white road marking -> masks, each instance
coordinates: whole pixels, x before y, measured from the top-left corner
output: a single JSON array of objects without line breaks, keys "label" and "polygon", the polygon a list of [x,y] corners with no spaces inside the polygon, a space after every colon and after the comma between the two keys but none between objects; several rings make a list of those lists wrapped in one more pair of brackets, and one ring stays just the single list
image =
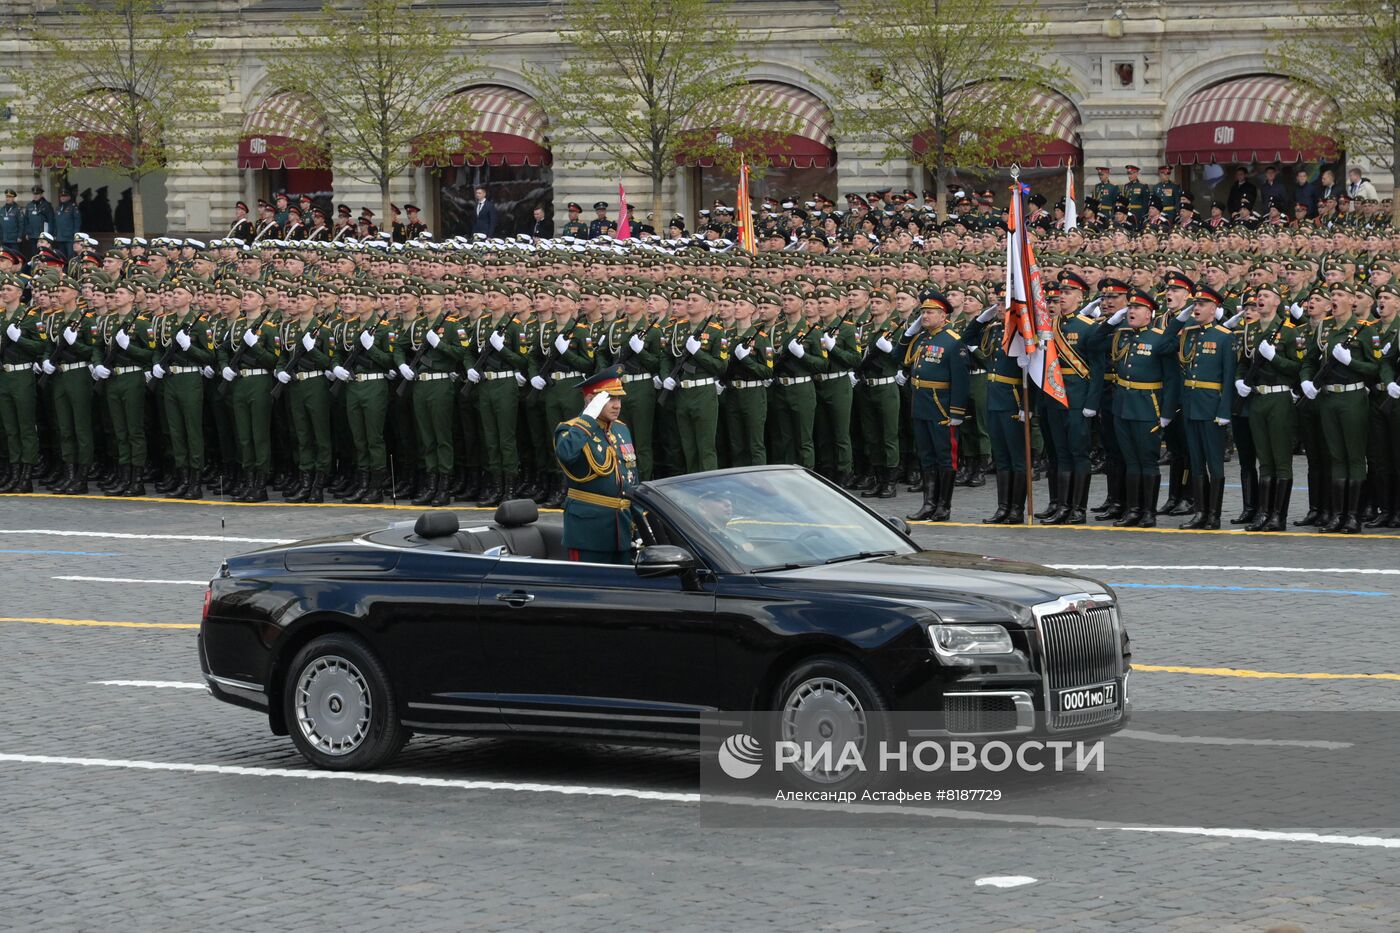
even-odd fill
[{"label": "white road marking", "polygon": [[1039,879],[1028,876],[1014,876],[991,876],[975,879],[975,887],[988,886],[998,888],[1012,888],[1034,883]]},{"label": "white road marking", "polygon": [[472,790],[529,792],[581,797],[602,797],[676,803],[701,803],[772,808],[808,809],[826,813],[836,809],[851,813],[888,815],[892,812],[926,818],[1117,831],[1152,832],[1200,836],[1400,849],[1400,838],[1222,828],[1106,824],[1088,820],[1034,815],[896,807],[868,804],[831,805],[808,802],[726,796],[702,797],[700,793],[644,790],[639,788],[437,778],[408,775],[135,760],[0,753],[0,763],[76,766],[159,772],[286,778]]},{"label": "white road marking", "polygon": [[130,687],[139,687],[165,689],[203,690],[208,689],[204,683],[140,680],[103,680],[89,683],[95,685]]},{"label": "white road marking", "polygon": [[170,585],[209,586],[208,581],[193,580],[151,579],[71,575],[59,575],[51,577],[51,579],[63,581],[109,583],[132,584]]},{"label": "white road marking", "polygon": [[1273,573],[1388,575],[1400,575],[1400,569],[1390,568],[1348,568],[1344,567],[1324,568],[1301,566],[1196,565],[1141,565],[1101,564],[1050,564],[1051,569],[1082,570],[1148,570],[1171,571],[1231,571]]},{"label": "white road marking", "polygon": [[215,535],[148,534],[50,529],[0,529],[0,535],[44,535],[51,536],[143,540],[156,540],[227,543],[270,544],[286,544],[295,543],[296,539],[261,538]]},{"label": "white road marking", "polygon": [[1233,738],[1210,736],[1187,736],[1127,729],[1116,733],[1115,738],[1121,738],[1168,743],[1214,745],[1272,746],[1325,749],[1333,750],[1353,747],[1352,743],[1321,740],[1297,740],[1254,738]]}]

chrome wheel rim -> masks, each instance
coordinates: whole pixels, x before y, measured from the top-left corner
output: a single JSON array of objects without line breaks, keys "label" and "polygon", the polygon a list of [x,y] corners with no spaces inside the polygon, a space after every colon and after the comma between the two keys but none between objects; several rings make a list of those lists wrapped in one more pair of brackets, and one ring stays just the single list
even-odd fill
[{"label": "chrome wheel rim", "polygon": [[350,661],[338,656],[324,656],[314,660],[303,669],[296,685],[296,719],[303,738],[318,751],[331,756],[343,756],[352,753],[363,743],[369,729],[373,708],[369,685],[360,670]]},{"label": "chrome wheel rim", "polygon": [[[863,760],[865,754],[868,731],[867,715],[860,701],[846,685],[832,678],[811,678],[797,685],[789,694],[782,712],[781,732],[783,741],[796,743],[802,751],[796,766],[802,775],[813,782],[827,784],[836,783],[859,771],[856,765],[848,763],[840,767],[843,751],[852,746]],[[821,758],[817,752],[826,743],[830,744],[829,757]],[[808,760],[806,748],[812,748],[812,758]]]}]

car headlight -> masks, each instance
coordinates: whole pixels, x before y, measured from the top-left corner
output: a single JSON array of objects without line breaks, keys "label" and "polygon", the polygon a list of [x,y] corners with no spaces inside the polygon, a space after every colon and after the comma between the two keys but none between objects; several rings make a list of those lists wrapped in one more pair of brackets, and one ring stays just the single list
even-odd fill
[{"label": "car headlight", "polygon": [[941,657],[949,658],[985,655],[1007,654],[1014,650],[1010,635],[1003,626],[992,624],[964,625],[955,624],[930,624],[928,629],[935,652]]}]

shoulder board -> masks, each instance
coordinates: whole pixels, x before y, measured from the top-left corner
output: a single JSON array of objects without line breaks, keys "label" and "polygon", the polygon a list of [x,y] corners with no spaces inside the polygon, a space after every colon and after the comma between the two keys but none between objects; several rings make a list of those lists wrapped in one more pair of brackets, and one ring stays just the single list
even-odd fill
[{"label": "shoulder board", "polygon": [[1226,333],[1233,333],[1233,331],[1219,323],[1216,323],[1212,329],[1219,332]]},{"label": "shoulder board", "polygon": [[947,328],[947,333],[955,340],[961,340],[961,335],[956,331],[951,328]]},{"label": "shoulder board", "polygon": [[1091,324],[1096,323],[1096,319],[1088,315],[1081,313],[1079,313],[1074,316],[1079,320],[1087,324]]},{"label": "shoulder board", "polygon": [[579,418],[574,418],[562,423],[562,426],[588,428],[589,426]]},{"label": "shoulder board", "polygon": [[767,331],[761,328],[757,332],[758,337],[767,337]]},{"label": "shoulder board", "polygon": [[522,324],[519,318],[515,316],[512,316],[511,323],[516,324]]}]

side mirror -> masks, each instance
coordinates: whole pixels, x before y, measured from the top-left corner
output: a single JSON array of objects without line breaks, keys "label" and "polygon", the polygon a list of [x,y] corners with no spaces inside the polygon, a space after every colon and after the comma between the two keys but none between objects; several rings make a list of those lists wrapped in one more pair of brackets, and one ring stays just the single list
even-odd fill
[{"label": "side mirror", "polygon": [[697,565],[695,557],[686,549],[670,545],[651,545],[642,548],[637,555],[635,566],[638,576],[645,578],[655,578],[693,573]]},{"label": "side mirror", "polygon": [[911,527],[907,521],[897,516],[892,515],[884,516],[884,521],[897,531],[907,536],[911,534]]}]

